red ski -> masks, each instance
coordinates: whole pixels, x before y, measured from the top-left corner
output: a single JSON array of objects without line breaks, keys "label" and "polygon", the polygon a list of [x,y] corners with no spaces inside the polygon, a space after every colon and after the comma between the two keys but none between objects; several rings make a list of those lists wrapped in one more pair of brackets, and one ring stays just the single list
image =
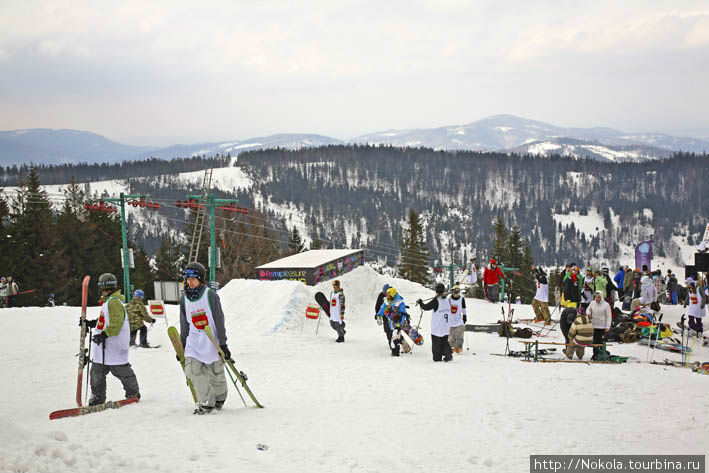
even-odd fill
[{"label": "red ski", "polygon": [[86,320],[88,289],[90,278],[87,274],[84,279],[82,285],[82,296],[81,325],[79,353],[78,355],[79,359],[77,385],[76,398],[77,406],[82,407],[82,386],[83,370],[86,363],[87,363],[85,351],[85,347],[87,331]]},{"label": "red ski", "polygon": [[55,411],[49,414],[50,421],[61,418],[79,416],[103,411],[107,409],[116,409],[125,405],[139,402],[139,398],[129,398],[117,401],[110,401],[106,403],[92,406],[79,407]]}]

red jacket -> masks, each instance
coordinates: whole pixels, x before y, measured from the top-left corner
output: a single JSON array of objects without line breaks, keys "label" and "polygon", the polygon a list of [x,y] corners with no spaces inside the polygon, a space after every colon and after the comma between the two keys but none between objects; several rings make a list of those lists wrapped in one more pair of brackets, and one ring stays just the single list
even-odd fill
[{"label": "red jacket", "polygon": [[491,285],[498,284],[500,278],[504,278],[504,274],[498,266],[495,266],[494,271],[489,264],[485,268],[483,276],[483,281],[485,285]]}]

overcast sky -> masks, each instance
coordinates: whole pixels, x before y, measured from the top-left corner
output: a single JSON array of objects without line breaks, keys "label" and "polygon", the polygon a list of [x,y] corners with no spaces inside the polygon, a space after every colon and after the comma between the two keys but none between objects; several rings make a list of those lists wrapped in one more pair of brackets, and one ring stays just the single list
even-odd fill
[{"label": "overcast sky", "polygon": [[68,128],[92,131],[127,144],[156,145],[225,139],[241,139],[283,132],[318,133],[343,139],[382,129],[424,128],[469,123],[493,114],[507,113],[564,126],[609,126],[631,131],[709,129],[709,1],[537,1],[529,0],[485,1],[252,1],[56,1],[0,0],[0,129]]}]

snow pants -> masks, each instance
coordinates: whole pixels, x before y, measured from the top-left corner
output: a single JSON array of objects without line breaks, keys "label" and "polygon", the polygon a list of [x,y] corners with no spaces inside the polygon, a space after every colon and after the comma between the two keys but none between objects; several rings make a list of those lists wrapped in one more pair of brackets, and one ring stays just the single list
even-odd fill
[{"label": "snow pants", "polygon": [[568,359],[572,359],[575,352],[579,360],[583,359],[585,351],[585,346],[575,344],[573,340],[571,340],[567,343],[571,343],[564,351]]},{"label": "snow pants", "polygon": [[346,332],[345,329],[345,323],[344,321],[338,322],[340,323],[330,320],[330,324],[333,329],[337,332],[338,338],[339,339],[343,339],[344,341],[344,336]]},{"label": "snow pants", "polygon": [[215,407],[215,401],[225,401],[227,397],[227,388],[224,363],[220,360],[210,363],[204,363],[192,357],[185,357],[185,375],[192,381],[200,406]]},{"label": "snow pants", "polygon": [[[605,329],[598,329],[594,328],[593,340],[593,344],[602,344],[604,337],[605,333]],[[600,354],[602,350],[602,347],[593,346],[593,360],[598,360]]]},{"label": "snow pants", "polygon": [[432,342],[432,346],[433,362],[439,362],[443,360],[448,361],[452,360],[452,352],[451,347],[448,340],[448,335],[440,337],[439,336],[431,335]]},{"label": "snow pants", "polygon": [[106,377],[109,372],[121,381],[125,392],[125,398],[140,397],[138,382],[136,376],[129,363],[121,365],[108,365],[97,363],[91,363],[90,373],[91,397],[90,404],[102,404],[106,402]]},{"label": "snow pants", "polygon": [[689,317],[689,328],[690,330],[694,330],[698,332],[703,332],[703,319],[698,317],[690,316]]},{"label": "snow pants", "polygon": [[138,329],[132,330],[130,332],[130,344],[133,345],[135,344],[136,336],[139,332],[139,342],[141,345],[147,343],[147,335],[148,331],[147,327],[144,325]]},{"label": "snow pants", "polygon": [[489,301],[494,303],[499,302],[499,284],[494,284],[492,285],[487,285],[487,294]]},{"label": "snow pants", "polygon": [[532,302],[532,307],[534,311],[537,321],[542,319],[547,322],[551,322],[551,318],[549,310],[548,302],[542,302],[534,298]]},{"label": "snow pants", "polygon": [[449,339],[449,343],[452,349],[457,352],[462,349],[464,341],[465,325],[461,325],[459,326],[450,328]]}]

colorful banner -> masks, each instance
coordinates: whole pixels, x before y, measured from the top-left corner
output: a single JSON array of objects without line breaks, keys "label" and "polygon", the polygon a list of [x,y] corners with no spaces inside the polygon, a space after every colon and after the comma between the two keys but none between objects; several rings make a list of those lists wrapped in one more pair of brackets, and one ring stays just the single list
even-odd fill
[{"label": "colorful banner", "polygon": [[647,269],[651,271],[652,247],[652,240],[648,240],[639,244],[635,247],[635,267],[642,270],[644,264],[647,268]]}]

